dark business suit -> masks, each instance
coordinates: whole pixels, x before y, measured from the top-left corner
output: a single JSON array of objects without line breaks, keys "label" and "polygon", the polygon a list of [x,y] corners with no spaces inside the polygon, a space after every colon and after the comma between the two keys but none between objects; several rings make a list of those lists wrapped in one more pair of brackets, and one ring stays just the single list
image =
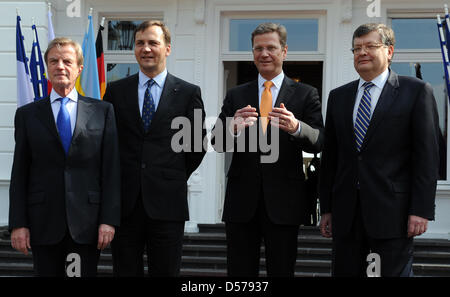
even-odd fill
[{"label": "dark business suit", "polygon": [[[119,136],[122,178],[122,226],[113,242],[115,275],[143,275],[142,253],[146,244],[150,275],[176,276],[179,272],[181,260],[181,247],[185,221],[189,219],[187,196],[187,180],[200,164],[206,152],[200,144],[207,131],[203,127],[205,115],[199,87],[178,78],[168,73],[159,103],[148,132],[144,133],[144,128],[138,105],[138,74],[110,83],[103,100],[112,102],[115,108]],[[171,146],[172,138],[179,132],[181,127],[171,128],[172,120],[178,117],[186,117],[192,125],[190,131],[191,143],[184,139],[185,151],[175,152]],[[172,241],[178,241],[177,245],[169,247],[158,240],[159,235]],[[194,124],[194,112],[198,114]],[[200,143],[193,143],[196,138]]]},{"label": "dark business suit", "polygon": [[[374,245],[382,245],[383,240],[392,239],[399,239],[395,245],[405,245],[407,249],[412,249],[412,239],[406,239],[408,215],[414,215],[433,220],[435,195],[439,164],[438,135],[438,118],[435,100],[430,85],[411,77],[399,76],[391,70],[373,114],[360,151],[356,149],[355,135],[352,116],[358,87],[358,80],[331,91],[329,96],[325,132],[325,142],[322,156],[320,190],[320,199],[321,213],[332,213],[332,232],[335,243],[357,234],[365,234]],[[345,274],[349,271],[361,270],[365,275],[365,268],[352,267],[352,263],[358,260],[340,259],[339,252],[335,254],[337,269]],[[381,263],[382,275],[401,275],[401,268],[385,261],[383,266],[383,254]],[[399,258],[411,255],[411,250],[399,256]],[[355,253],[347,257],[360,257]],[[338,268],[346,266],[348,270]]]},{"label": "dark business suit", "polygon": [[[249,146],[250,134],[260,127],[259,123],[242,131],[238,137],[230,136],[229,128],[226,122],[226,117],[233,117],[237,110],[250,105],[256,108],[259,114],[258,89],[257,80],[238,86],[228,91],[218,121],[223,121],[223,129],[217,131],[218,123],[214,129],[212,141],[216,150],[222,152],[225,148],[218,146],[219,134],[237,144],[239,136],[246,138],[245,152],[236,152],[237,146],[235,145],[231,164],[227,175],[228,179],[224,205],[223,220],[226,224],[227,230],[228,258],[228,272],[230,276],[241,275],[254,276],[258,275],[260,238],[264,236],[266,244],[266,257],[268,274],[272,276],[279,275],[288,275],[293,276],[296,256],[298,226],[305,220],[307,207],[305,193],[302,150],[317,154],[321,149],[321,131],[323,127],[320,102],[317,90],[309,85],[297,83],[285,76],[274,107],[279,107],[281,103],[301,122],[301,136],[296,138],[279,129],[279,154],[277,160],[271,163],[261,163],[261,156],[266,154],[259,149],[252,153]],[[267,131],[268,143],[275,128],[269,125]],[[276,227],[263,235],[265,225]],[[260,129],[258,138],[263,137]],[[220,139],[223,144],[227,140]],[[241,251],[248,248],[246,252]]]},{"label": "dark business suit", "polygon": [[[49,97],[22,107],[17,110],[15,118],[15,138],[16,142],[10,189],[9,229],[27,227],[30,231],[30,239],[35,263],[41,263],[37,250],[41,248],[54,246],[65,240],[72,240],[77,244],[93,246],[90,250],[96,252],[99,224],[118,226],[120,222],[120,176],[118,142],[113,108],[111,104],[78,95],[77,118],[70,148],[66,156],[58,133],[51,107]],[[37,269],[39,275],[41,270]]]}]

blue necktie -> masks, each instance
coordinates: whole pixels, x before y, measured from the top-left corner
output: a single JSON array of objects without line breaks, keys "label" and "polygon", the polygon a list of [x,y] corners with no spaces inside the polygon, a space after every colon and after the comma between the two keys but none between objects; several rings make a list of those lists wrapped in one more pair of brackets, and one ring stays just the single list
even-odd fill
[{"label": "blue necktie", "polygon": [[154,79],[150,79],[147,83],[147,88],[145,92],[143,105],[142,114],[142,118],[145,132],[147,132],[149,129],[153,116],[155,112],[155,103],[151,93],[151,88],[155,83]]},{"label": "blue necktie", "polygon": [[369,90],[375,85],[371,82],[366,82],[363,84],[364,92],[359,105],[358,109],[354,128],[355,132],[357,150],[360,151],[365,135],[369,126],[371,115],[371,96]]},{"label": "blue necktie", "polygon": [[66,155],[67,155],[70,147],[72,135],[70,117],[69,113],[66,107],[67,101],[68,103],[69,98],[65,97],[66,98],[60,98],[58,99],[61,103],[60,109],[57,118],[57,126],[58,130]]}]

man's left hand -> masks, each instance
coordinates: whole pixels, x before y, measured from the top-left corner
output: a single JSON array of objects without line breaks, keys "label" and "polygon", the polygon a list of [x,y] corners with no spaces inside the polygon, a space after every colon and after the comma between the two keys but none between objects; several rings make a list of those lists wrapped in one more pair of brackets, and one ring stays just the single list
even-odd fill
[{"label": "man's left hand", "polygon": [[408,237],[412,237],[420,235],[426,232],[427,229],[428,219],[413,215],[409,215],[408,220]]},{"label": "man's left hand", "polygon": [[[271,125],[291,134],[295,133],[298,130],[299,126],[299,122],[295,117],[292,112],[286,109],[286,108],[282,102],[279,107],[274,107],[270,113],[269,111],[269,118],[271,121]],[[274,118],[278,118],[278,120],[274,120]]]},{"label": "man's left hand", "polygon": [[98,242],[97,249],[103,250],[104,249],[108,246],[113,239],[114,238],[115,230],[114,226],[109,225],[105,224],[101,224],[99,227],[98,234]]}]

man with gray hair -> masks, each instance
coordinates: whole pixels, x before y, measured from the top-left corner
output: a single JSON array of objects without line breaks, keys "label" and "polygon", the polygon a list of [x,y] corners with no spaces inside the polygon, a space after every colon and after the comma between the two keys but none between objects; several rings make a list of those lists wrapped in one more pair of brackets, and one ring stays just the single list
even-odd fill
[{"label": "man with gray hair", "polygon": [[[307,203],[304,180],[302,151],[317,153],[321,150],[321,132],[323,125],[318,90],[304,83],[297,83],[284,75],[282,67],[287,54],[287,33],[284,26],[271,23],[262,23],[252,32],[253,59],[259,74],[257,79],[231,89],[227,92],[220,115],[213,131],[213,144],[216,151],[223,152],[224,148],[219,145],[225,142],[220,138],[234,138],[238,144],[243,137],[249,145],[243,150],[235,149],[229,171],[224,205],[223,220],[226,226],[227,246],[227,268],[229,276],[241,276],[254,277],[259,275],[260,245],[264,238],[267,276],[294,276],[297,251],[297,239],[299,227],[306,215]],[[251,149],[252,142],[261,143],[261,139],[271,139],[270,147],[279,152],[274,154],[279,157],[271,162],[264,162],[265,151],[260,147],[255,151]],[[226,118],[232,118],[231,123],[227,124]],[[275,133],[279,137],[272,137]]]},{"label": "man with gray hair", "polygon": [[15,113],[15,137],[16,143],[11,177],[10,194],[9,228],[12,232],[11,237],[12,247],[28,255],[28,248],[32,249],[35,274],[39,276],[65,276],[66,257],[73,252],[77,254],[74,272],[74,276],[96,276],[100,250],[105,249],[114,237],[115,229],[120,223],[120,180],[118,139],[113,106],[109,103],[83,96],[76,91],[75,83],[83,68],[83,55],[80,45],[71,39],[60,37],[51,41],[44,55],[50,81],[53,89],[48,97],[21,107]]},{"label": "man with gray hair", "polygon": [[324,150],[322,156],[320,182],[321,232],[324,237],[333,237],[332,276],[365,276],[367,271],[367,257],[371,252],[379,255],[381,271],[374,271],[377,276],[412,276],[413,237],[426,232],[428,220],[434,220],[434,205],[439,163],[438,135],[439,131],[436,102],[430,85],[413,77],[399,76],[389,68],[394,52],[395,39],[393,30],[382,24],[364,24],[357,28],[353,36],[354,66],[360,78],[330,92],[326,117]]}]

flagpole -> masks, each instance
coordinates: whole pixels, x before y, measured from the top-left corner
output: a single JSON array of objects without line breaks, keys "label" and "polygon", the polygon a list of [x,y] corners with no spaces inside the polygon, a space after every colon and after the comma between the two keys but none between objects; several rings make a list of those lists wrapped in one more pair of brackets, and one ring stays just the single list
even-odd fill
[{"label": "flagpole", "polygon": [[22,34],[21,23],[20,25],[21,18],[19,14],[19,10],[16,6],[17,19],[16,26],[16,47],[17,69],[17,78],[16,82],[17,90],[17,107],[19,107],[33,101],[34,97],[34,93],[28,68],[28,59],[26,56],[26,54],[24,42],[24,38]]},{"label": "flagpole", "polygon": [[446,4],[444,5],[445,13],[445,17],[447,28],[447,30],[450,29],[449,24],[450,26],[450,21],[449,12],[448,5]]},{"label": "flagpole", "polygon": [[[31,20],[33,33],[33,45],[32,50],[35,58],[36,57],[38,56],[37,49],[37,45],[36,47],[37,41],[37,30],[35,24],[35,17],[32,17]],[[35,92],[35,101],[40,99],[43,95],[43,90],[40,81],[41,80],[40,75],[40,71],[36,71],[37,85],[38,91],[37,95]],[[30,72],[31,70],[31,63],[30,65]]]},{"label": "flagpole", "polygon": [[[92,6],[89,10],[88,19],[89,21],[89,17],[92,18],[93,10]],[[87,29],[86,27],[86,32],[90,31],[89,30],[89,22],[88,20]]]}]

